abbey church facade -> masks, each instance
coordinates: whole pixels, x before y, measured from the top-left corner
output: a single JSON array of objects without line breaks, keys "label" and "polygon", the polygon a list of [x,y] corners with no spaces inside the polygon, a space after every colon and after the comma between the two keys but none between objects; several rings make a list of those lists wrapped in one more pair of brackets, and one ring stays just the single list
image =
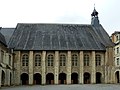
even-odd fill
[{"label": "abbey church facade", "polygon": [[98,16],[98,12],[94,9],[94,10],[91,15],[92,16],[91,23],[92,24],[42,24],[18,23],[16,27],[17,28],[1,28],[0,33],[0,58],[1,56],[0,63],[0,86],[13,85],[34,85],[39,84],[37,85],[52,84],[84,84],[107,83],[119,83],[119,74],[116,75],[115,67],[114,63],[113,50],[114,45],[111,41],[108,34],[107,33],[99,22]]}]

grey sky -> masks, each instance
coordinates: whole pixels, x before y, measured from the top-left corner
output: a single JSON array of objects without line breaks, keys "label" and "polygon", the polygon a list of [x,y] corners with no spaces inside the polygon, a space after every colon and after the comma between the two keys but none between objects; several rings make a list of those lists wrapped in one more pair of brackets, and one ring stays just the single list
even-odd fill
[{"label": "grey sky", "polygon": [[91,14],[93,10],[94,6],[94,2],[95,4],[96,9],[99,13],[99,18],[100,22],[108,33],[109,33],[109,35],[115,31],[120,31],[120,23],[119,25],[120,17],[119,19],[120,13],[120,0],[0,0],[0,12],[1,10],[0,19],[0,27],[16,27],[17,23],[69,23],[86,24],[90,24],[91,20]]}]

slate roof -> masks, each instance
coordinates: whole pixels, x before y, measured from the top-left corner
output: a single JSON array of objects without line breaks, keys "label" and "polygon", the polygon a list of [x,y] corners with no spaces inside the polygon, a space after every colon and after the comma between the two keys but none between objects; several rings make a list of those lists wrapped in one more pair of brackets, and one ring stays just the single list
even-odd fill
[{"label": "slate roof", "polygon": [[110,39],[108,35],[101,25],[97,27],[95,27],[91,25],[73,24],[37,24],[23,23],[19,23],[14,31],[8,44],[9,48],[14,48],[14,50],[106,50],[106,47],[109,46],[113,46],[113,44]]},{"label": "slate roof", "polygon": [[1,28],[0,32],[4,35],[6,43],[8,44],[9,41],[11,36],[12,36],[13,32],[14,32],[15,28]]},{"label": "slate roof", "polygon": [[[4,35],[0,32],[0,42],[6,46],[8,46],[6,45],[6,41]],[[0,30],[1,31],[1,30]]]}]

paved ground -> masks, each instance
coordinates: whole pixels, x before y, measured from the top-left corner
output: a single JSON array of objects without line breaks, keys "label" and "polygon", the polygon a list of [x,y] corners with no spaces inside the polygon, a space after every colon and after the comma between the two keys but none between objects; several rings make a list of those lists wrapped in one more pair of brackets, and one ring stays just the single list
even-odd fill
[{"label": "paved ground", "polygon": [[94,84],[90,85],[91,84],[87,84],[85,85],[48,85],[42,86],[38,85],[30,86],[22,86],[8,87],[4,87],[0,88],[0,90],[120,90],[120,84],[96,84],[98,85]]}]

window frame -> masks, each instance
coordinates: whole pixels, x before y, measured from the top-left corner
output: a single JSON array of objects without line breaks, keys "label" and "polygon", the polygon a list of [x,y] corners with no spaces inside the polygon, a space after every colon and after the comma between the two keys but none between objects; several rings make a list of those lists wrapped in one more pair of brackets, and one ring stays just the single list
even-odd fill
[{"label": "window frame", "polygon": [[101,66],[101,55],[100,54],[96,54],[95,57],[95,65],[97,66]]},{"label": "window frame", "polygon": [[65,54],[60,54],[59,59],[60,63],[59,61],[59,66],[66,66],[66,59],[67,59]]},{"label": "window frame", "polygon": [[34,66],[41,66],[41,55],[39,54],[35,54],[34,61]]},{"label": "window frame", "polygon": [[71,58],[72,64],[72,66],[78,66],[78,55],[76,54],[72,54]]},{"label": "window frame", "polygon": [[116,60],[116,65],[119,66],[119,61],[120,59],[118,57]]},{"label": "window frame", "polygon": [[11,65],[12,59],[11,55],[9,55],[9,56],[9,64],[11,67],[12,63]]},{"label": "window frame", "polygon": [[1,50],[1,60],[2,64],[4,60],[4,56],[5,54],[3,50]]},{"label": "window frame", "polygon": [[116,52],[118,55],[119,51],[119,47],[116,48]]},{"label": "window frame", "polygon": [[22,57],[22,66],[28,66],[29,64],[29,55],[27,54],[23,54]]},{"label": "window frame", "polygon": [[54,66],[54,55],[52,54],[48,54],[47,57],[47,66]]},{"label": "window frame", "polygon": [[84,54],[84,58],[83,56],[84,60],[84,66],[89,66],[90,62],[90,55],[88,54]]}]

